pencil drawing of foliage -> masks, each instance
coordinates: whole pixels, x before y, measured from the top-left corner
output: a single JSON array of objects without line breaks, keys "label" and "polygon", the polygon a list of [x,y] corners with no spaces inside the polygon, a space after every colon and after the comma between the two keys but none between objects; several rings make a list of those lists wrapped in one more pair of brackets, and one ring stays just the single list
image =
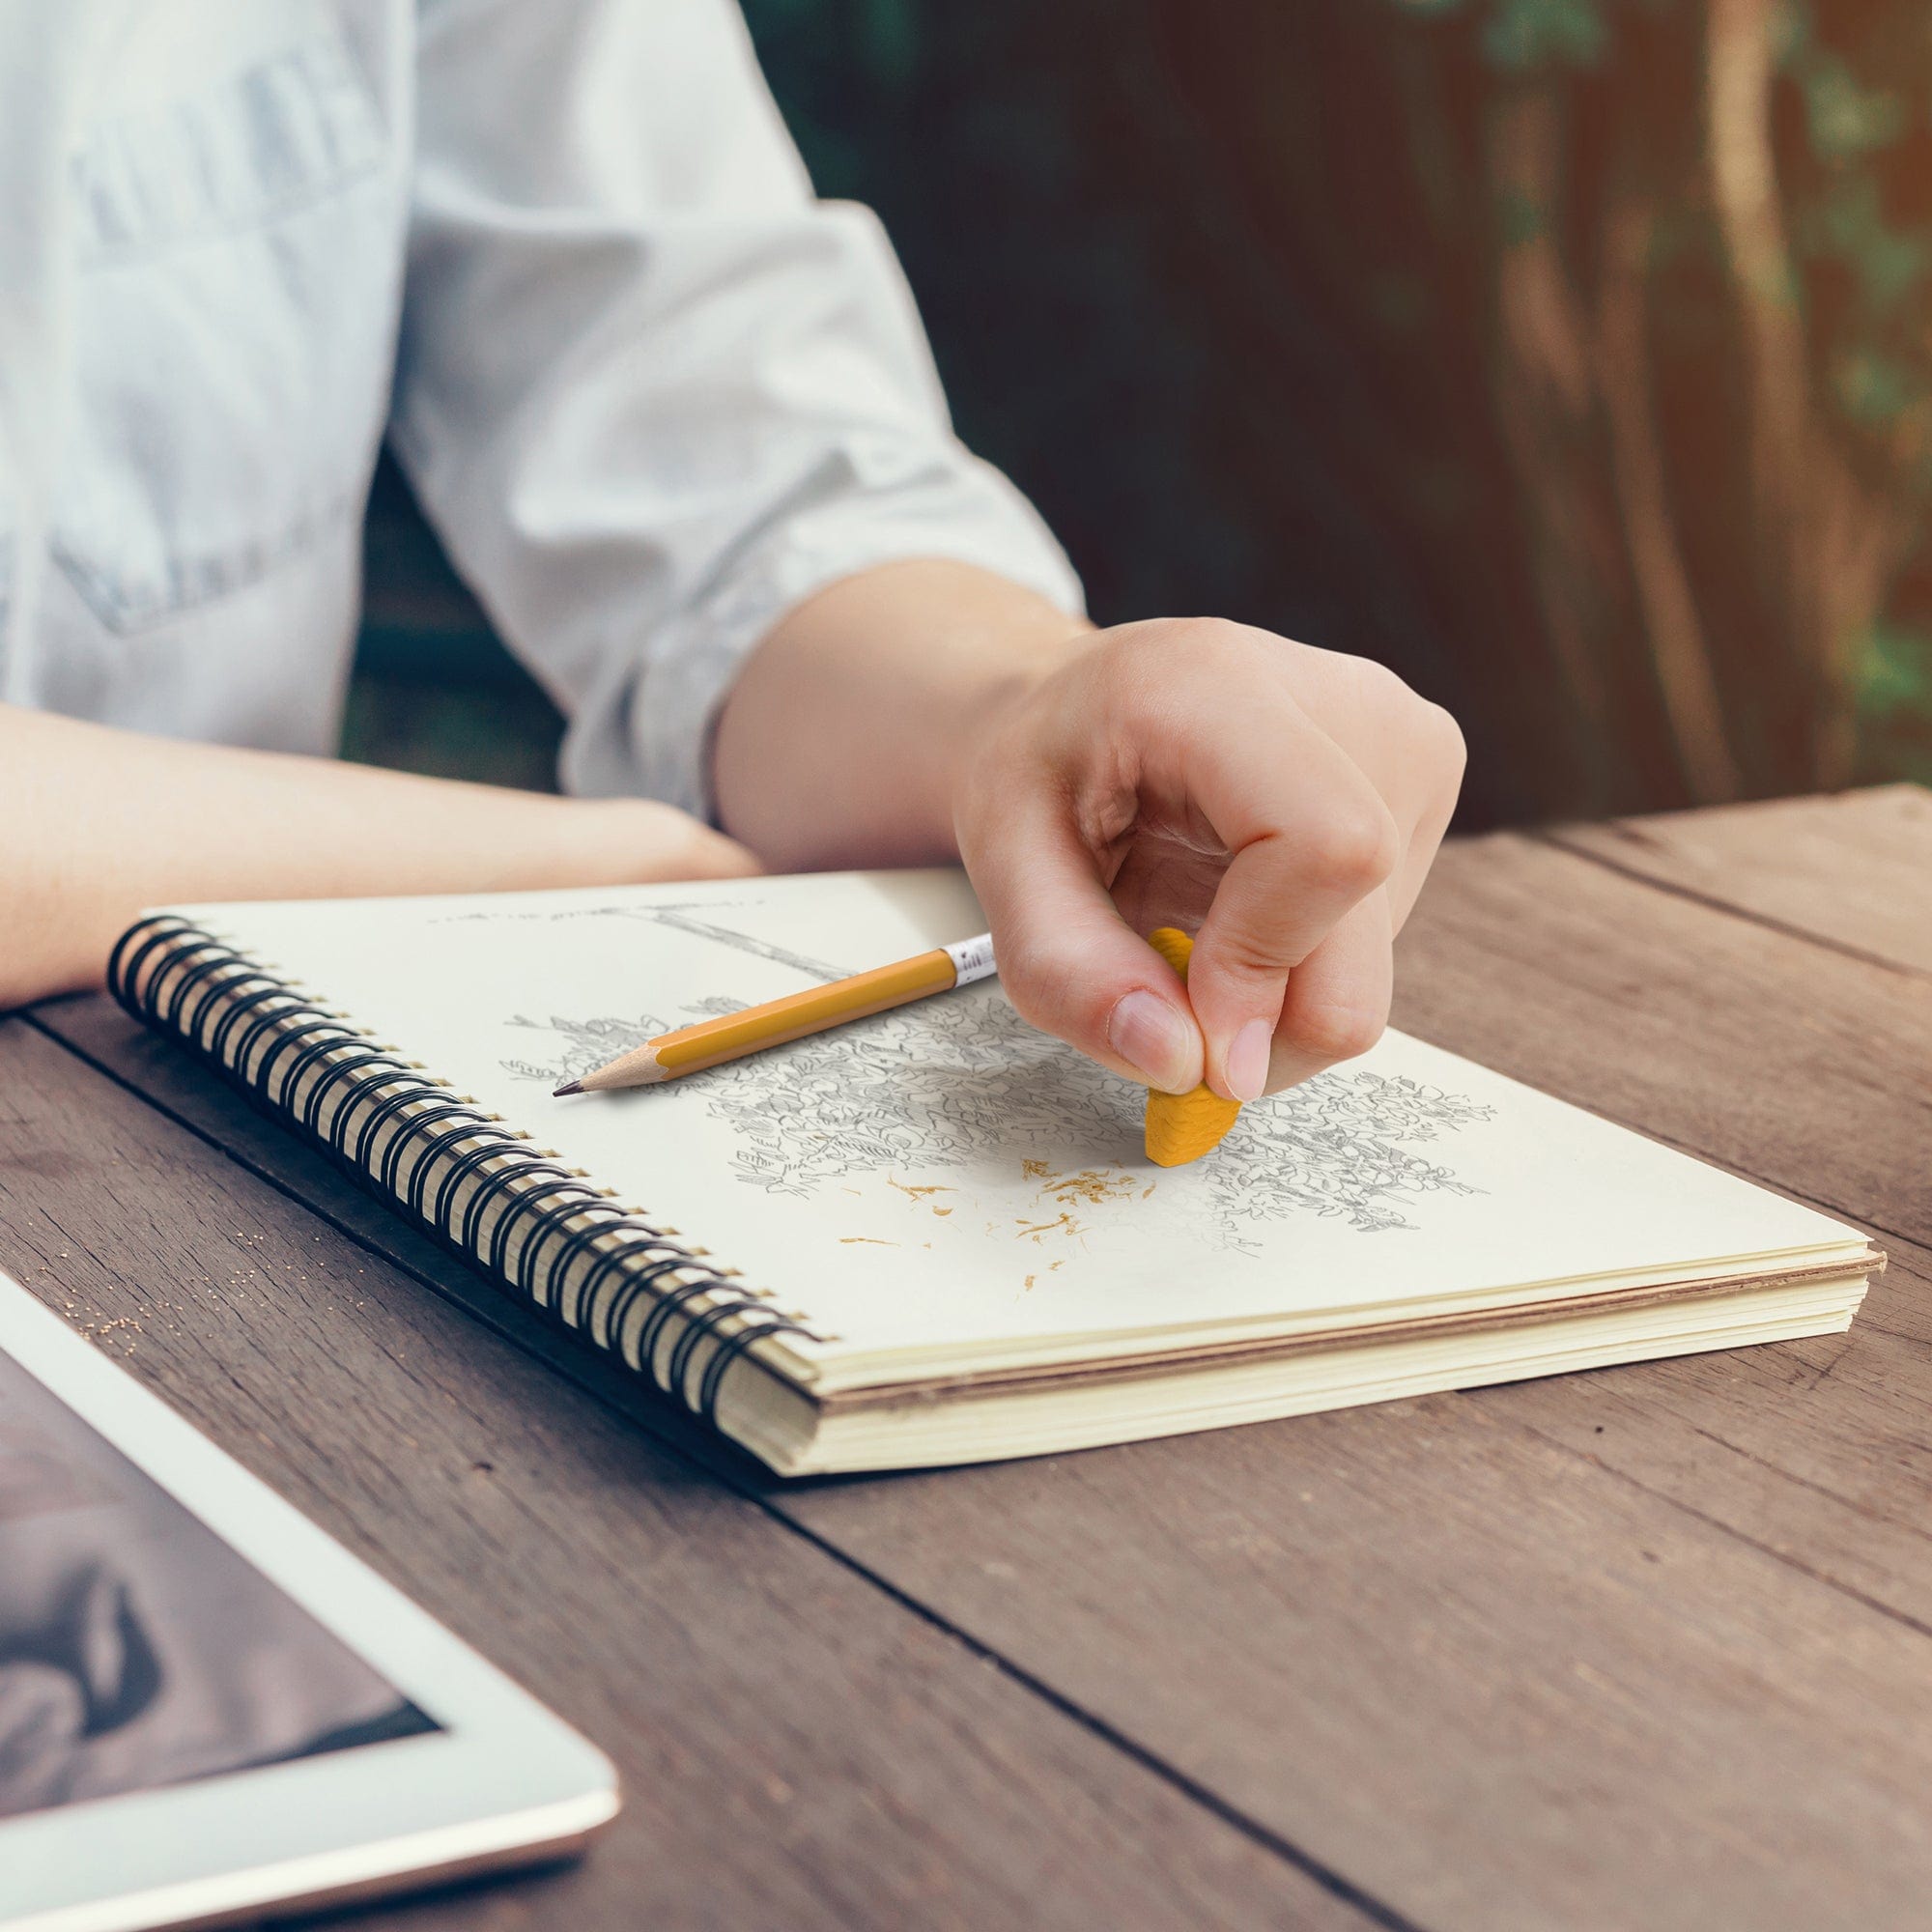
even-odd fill
[{"label": "pencil drawing of foliage", "polygon": [[[1019,1018],[995,986],[931,1000],[715,1068],[680,1084],[733,1131],[737,1179],[766,1191],[804,1198],[851,1178],[951,1169],[1010,1174],[1016,1160],[1035,1159],[1058,1168],[1139,1162],[1143,1094]],[[1491,1108],[1406,1078],[1341,1068],[1247,1109],[1202,1173],[1211,1193],[1215,1244],[1241,1249],[1255,1225],[1305,1214],[1344,1218],[1363,1232],[1413,1227],[1404,1206],[1424,1194],[1475,1192],[1447,1165],[1415,1151],[1491,1117]],[[541,1062],[505,1062],[506,1071],[548,1084],[578,1075],[674,1025],[732,1009],[729,1001],[705,1001],[671,1016],[512,1022],[561,1037],[561,1056]]]}]

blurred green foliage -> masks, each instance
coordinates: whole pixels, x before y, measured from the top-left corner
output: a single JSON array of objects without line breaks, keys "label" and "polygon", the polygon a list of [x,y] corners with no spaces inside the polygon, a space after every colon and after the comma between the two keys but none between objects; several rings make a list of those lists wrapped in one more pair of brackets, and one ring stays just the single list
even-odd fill
[{"label": "blurred green foliage", "polygon": [[[1722,286],[1727,280],[1791,307],[1804,342],[1803,367],[1822,420],[1807,446],[1843,465],[1837,514],[1863,522],[1880,557],[1864,564],[1863,596],[1847,602],[1845,634],[1797,639],[1790,653],[1827,670],[1805,688],[1806,701],[1846,715],[1848,757],[1808,773],[1800,760],[1758,770],[1756,789],[1854,777],[1932,779],[1932,582],[1923,528],[1932,481],[1932,39],[1924,9],[1885,0],[1409,0],[1406,12],[1461,19],[1497,69],[1555,82],[1572,120],[1643,120],[1636,98],[1660,79],[1690,107],[1664,138],[1673,202],[1662,212],[1676,260],[1655,264],[1665,298],[1653,324],[1663,352],[1716,366],[1760,353]],[[1714,90],[1720,71],[1739,88],[1741,65],[1761,89],[1769,181],[1727,184]],[[1747,266],[1724,235],[1727,208],[1758,185],[1766,192],[1760,225],[1778,231],[1759,260]],[[1817,573],[1854,576],[1844,541],[1815,527],[1832,505],[1775,532],[1781,542],[1818,544]],[[1700,587],[1719,623],[1738,588],[1716,581]],[[1793,679],[1793,666],[1767,652],[1757,665],[1764,677]],[[1689,481],[1700,460],[1687,449],[1676,466]],[[1568,151],[1580,174],[1590,159],[1580,141]],[[1727,425],[1743,440],[1754,434],[1749,420]],[[1741,518],[1764,506],[1736,502]]]},{"label": "blurred green foliage", "polygon": [[[1213,611],[1383,660],[1463,716],[1473,743],[1467,823],[1932,774],[1932,561],[1923,535],[1932,460],[1932,36],[1923,8],[1878,0],[746,0],[753,40],[821,193],[870,202],[892,233],[926,319],[962,434],[1032,494],[1075,557],[1097,617]],[[448,586],[381,601],[368,653],[393,691],[410,685],[412,634],[441,621],[440,664],[486,661],[487,630]],[[526,771],[555,731],[539,699],[498,684],[499,708],[541,727],[510,764]],[[391,544],[424,584],[422,554]],[[385,714],[360,707],[365,741]]]}]

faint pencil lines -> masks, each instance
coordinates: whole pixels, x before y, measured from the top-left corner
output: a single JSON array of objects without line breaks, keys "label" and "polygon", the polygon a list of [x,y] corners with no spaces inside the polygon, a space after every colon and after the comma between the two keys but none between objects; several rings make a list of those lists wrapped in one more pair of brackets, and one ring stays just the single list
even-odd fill
[{"label": "faint pencil lines", "polygon": [[[1139,1169],[1143,1094],[1019,1019],[995,986],[934,999],[692,1076],[684,1094],[731,1130],[733,1174],[746,1185],[801,1200],[857,1178],[883,1178],[913,1194],[897,1176],[953,1169],[1010,1174],[1013,1159],[1053,1197],[1040,1228],[1063,1228],[1069,1209],[1133,1211],[1149,1192]],[[1294,1217],[1339,1218],[1364,1234],[1415,1227],[1410,1210],[1425,1196],[1477,1191],[1432,1152],[1436,1144],[1492,1116],[1490,1107],[1407,1077],[1345,1066],[1248,1109],[1190,1187],[1194,1212],[1208,1211],[1213,1246],[1251,1251],[1265,1225]],[[716,999],[668,1014],[511,1022],[559,1038],[558,1056],[503,1063],[517,1076],[556,1084],[688,1019],[731,1009]]]}]

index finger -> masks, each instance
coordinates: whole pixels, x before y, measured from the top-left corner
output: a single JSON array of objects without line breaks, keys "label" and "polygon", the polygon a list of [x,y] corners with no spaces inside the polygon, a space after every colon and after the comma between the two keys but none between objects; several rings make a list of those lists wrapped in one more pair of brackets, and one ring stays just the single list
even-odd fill
[{"label": "index finger", "polygon": [[1004,989],[1020,1014],[1117,1072],[1166,1091],[1186,1092],[1203,1078],[1203,1050],[1184,987],[1168,963],[1125,924],[1070,816],[1065,796],[1049,783],[1021,781],[1001,792],[998,838],[983,844],[961,827],[962,855],[992,929]]},{"label": "index finger", "polygon": [[1176,775],[1231,857],[1196,943],[1187,992],[1206,1042],[1208,1083],[1229,1098],[1257,1098],[1266,1079],[1269,1048],[1292,969],[1308,956],[1350,911],[1391,877],[1401,854],[1400,831],[1379,793],[1346,753],[1286,696],[1248,708],[1235,729],[1223,719],[1211,735],[1185,734],[1177,751],[1183,763]]}]

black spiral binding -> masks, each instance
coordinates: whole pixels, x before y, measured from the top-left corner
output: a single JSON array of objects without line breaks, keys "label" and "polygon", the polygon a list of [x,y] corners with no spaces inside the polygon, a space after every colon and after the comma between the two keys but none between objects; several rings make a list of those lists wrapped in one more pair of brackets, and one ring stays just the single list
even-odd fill
[{"label": "black spiral binding", "polygon": [[551,1321],[591,1341],[712,1424],[728,1367],[754,1342],[786,1332],[815,1340],[811,1332],[635,1212],[622,1208],[554,1156],[296,988],[238,954],[214,934],[173,914],[156,914],[124,933],[108,962],[109,988],[129,1015],[181,1042],[258,1105],[321,1148],[331,1160],[492,1280],[524,1295]]}]

